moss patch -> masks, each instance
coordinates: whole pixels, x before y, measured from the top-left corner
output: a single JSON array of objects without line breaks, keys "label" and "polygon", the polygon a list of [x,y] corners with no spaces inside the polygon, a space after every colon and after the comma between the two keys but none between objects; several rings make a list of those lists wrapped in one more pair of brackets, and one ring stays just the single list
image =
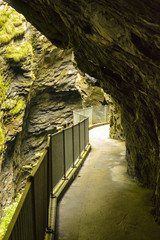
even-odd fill
[{"label": "moss patch", "polygon": [[13,60],[14,62],[18,62],[24,59],[29,53],[32,54],[33,54],[32,45],[30,43],[26,42],[22,44],[17,46],[13,44],[7,47],[5,54],[6,58],[9,59]]},{"label": "moss patch", "polygon": [[[6,92],[8,88],[8,83],[4,82],[4,79],[2,74],[2,70],[0,70],[0,106],[3,101],[4,101]],[[3,111],[1,111],[0,114],[0,155],[3,151],[4,147],[4,136],[2,128],[2,123]]]},{"label": "moss patch", "polygon": [[24,110],[26,105],[24,101],[22,100],[24,99],[19,99],[17,102],[16,106],[12,109],[10,110],[9,114],[12,115],[16,115],[22,110]]},{"label": "moss patch", "polygon": [[13,99],[7,99],[7,100],[3,102],[2,107],[2,109],[9,110],[15,107],[17,103],[17,101]]},{"label": "moss patch", "polygon": [[4,209],[4,214],[5,214],[1,221],[0,228],[0,237],[1,237],[0,239],[3,238],[6,232],[8,226],[10,222],[17,207],[20,200],[21,195],[19,195],[16,200],[15,202],[14,202],[9,206]]},{"label": "moss patch", "polygon": [[21,14],[17,13],[14,9],[6,7],[8,8],[1,10],[0,11],[0,43],[7,43],[13,39],[13,38],[18,36],[24,34],[26,29],[25,20],[25,19]]}]

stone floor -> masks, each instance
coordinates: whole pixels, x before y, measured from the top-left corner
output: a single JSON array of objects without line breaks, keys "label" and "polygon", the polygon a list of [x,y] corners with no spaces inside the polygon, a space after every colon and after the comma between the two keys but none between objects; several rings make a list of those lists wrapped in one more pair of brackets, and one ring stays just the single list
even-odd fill
[{"label": "stone floor", "polygon": [[126,171],[125,150],[125,143],[115,140],[108,139],[108,134],[109,126],[98,127],[90,131],[90,142],[92,146],[92,150],[84,164],[76,179],[64,196],[59,205],[58,213],[57,234],[57,240],[160,240],[160,227],[155,223],[150,211],[152,207],[151,198],[152,194],[151,191],[143,188],[137,182],[127,175]]}]

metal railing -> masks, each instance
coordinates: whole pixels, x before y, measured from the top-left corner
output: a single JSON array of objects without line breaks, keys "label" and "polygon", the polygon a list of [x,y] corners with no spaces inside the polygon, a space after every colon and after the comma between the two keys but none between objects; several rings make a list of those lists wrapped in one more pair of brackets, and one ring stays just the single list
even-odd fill
[{"label": "metal railing", "polygon": [[73,120],[74,124],[75,124],[80,121],[84,118],[84,116],[89,118],[89,125],[90,127],[96,124],[103,123],[109,123],[109,105],[104,105],[100,106],[94,106],[87,108],[82,109],[73,112]]},{"label": "metal railing", "polygon": [[16,210],[10,223],[6,233],[3,240],[43,240],[48,223],[48,213],[50,198],[50,194],[57,185],[59,181],[63,178],[65,179],[68,172],[70,168],[75,167],[75,163],[81,158],[81,155],[89,143],[89,119],[83,116],[82,115],[80,121],[74,125],[50,136],[48,141],[48,145],[38,163],[34,169],[32,173],[28,178],[23,194]]}]

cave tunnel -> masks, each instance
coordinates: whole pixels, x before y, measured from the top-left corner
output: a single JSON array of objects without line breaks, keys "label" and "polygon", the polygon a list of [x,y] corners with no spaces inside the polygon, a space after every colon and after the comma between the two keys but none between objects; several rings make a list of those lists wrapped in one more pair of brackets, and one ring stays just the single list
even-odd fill
[{"label": "cave tunnel", "polygon": [[[12,6],[21,13],[43,34],[55,45],[61,49],[74,52],[75,63],[83,74],[87,74],[97,81],[96,85],[101,87],[105,93],[110,94],[120,114],[126,142],[126,156],[128,173],[133,177],[136,177],[142,185],[153,190],[153,195],[154,215],[156,222],[160,222],[160,161],[159,157],[160,101],[160,92],[159,81],[160,71],[159,67],[160,55],[160,20],[159,16],[160,8],[160,2],[157,0],[150,1],[144,0],[140,2],[136,0],[132,2],[116,0],[111,2],[107,1],[79,1],[78,3],[71,0],[67,1],[43,1],[37,0],[29,1],[21,0],[23,1],[7,0],[8,4]],[[20,65],[16,66],[14,66],[17,75],[25,72],[25,77],[30,77],[27,66],[22,69]],[[31,106],[37,103],[35,91],[38,85],[38,80],[33,91],[33,101],[28,108],[28,113]],[[32,134],[34,123],[32,118],[29,124],[25,127],[29,129],[28,133]],[[60,95],[66,94],[66,99],[68,96],[65,91],[60,92],[63,87],[63,80],[58,90]],[[20,100],[15,108],[15,113],[19,107],[23,108],[24,102]],[[26,85],[25,91],[19,90],[21,96],[25,96],[28,90]],[[68,111],[64,103],[59,105],[59,109],[65,109],[67,115]],[[54,49],[60,59],[63,50]],[[46,94],[45,99],[50,99],[50,90]],[[18,81],[24,82],[23,77],[17,76]],[[45,62],[46,66],[49,58],[46,53]],[[32,54],[31,48],[27,45],[27,51]],[[29,150],[23,146],[26,155]],[[6,61],[11,62],[12,58],[8,57]],[[41,85],[39,94],[44,90]],[[69,89],[75,91],[71,85],[69,85]],[[51,108],[56,108],[56,101]],[[26,133],[20,138],[25,139]],[[12,87],[18,89],[17,84]],[[134,224],[130,222],[130,226],[131,224],[134,230]],[[17,56],[13,59],[18,62]],[[41,70],[44,75],[45,68]],[[32,144],[32,150],[36,146]],[[120,222],[116,225],[122,226]],[[46,87],[49,89],[49,82]],[[20,34],[16,34],[18,39]],[[124,214],[124,219],[128,217]],[[10,104],[16,104],[14,101]],[[64,78],[65,72],[62,73]],[[43,139],[41,135],[41,143]],[[37,51],[39,47],[37,44]],[[53,62],[56,60],[52,58]],[[16,121],[14,128],[16,128]],[[46,135],[50,130],[49,128]]]}]

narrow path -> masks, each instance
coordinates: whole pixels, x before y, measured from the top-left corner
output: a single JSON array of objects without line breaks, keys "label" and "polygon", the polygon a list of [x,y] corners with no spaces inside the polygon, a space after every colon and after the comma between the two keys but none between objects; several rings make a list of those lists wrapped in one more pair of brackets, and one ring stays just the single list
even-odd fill
[{"label": "narrow path", "polygon": [[58,213],[57,240],[160,240],[160,227],[155,222],[150,212],[151,208],[151,191],[143,188],[138,183],[128,176],[126,172],[125,149],[125,143],[107,138],[108,126],[101,126],[90,131],[90,142],[92,146],[92,150],[78,175],[78,176],[64,196],[59,205]]}]

